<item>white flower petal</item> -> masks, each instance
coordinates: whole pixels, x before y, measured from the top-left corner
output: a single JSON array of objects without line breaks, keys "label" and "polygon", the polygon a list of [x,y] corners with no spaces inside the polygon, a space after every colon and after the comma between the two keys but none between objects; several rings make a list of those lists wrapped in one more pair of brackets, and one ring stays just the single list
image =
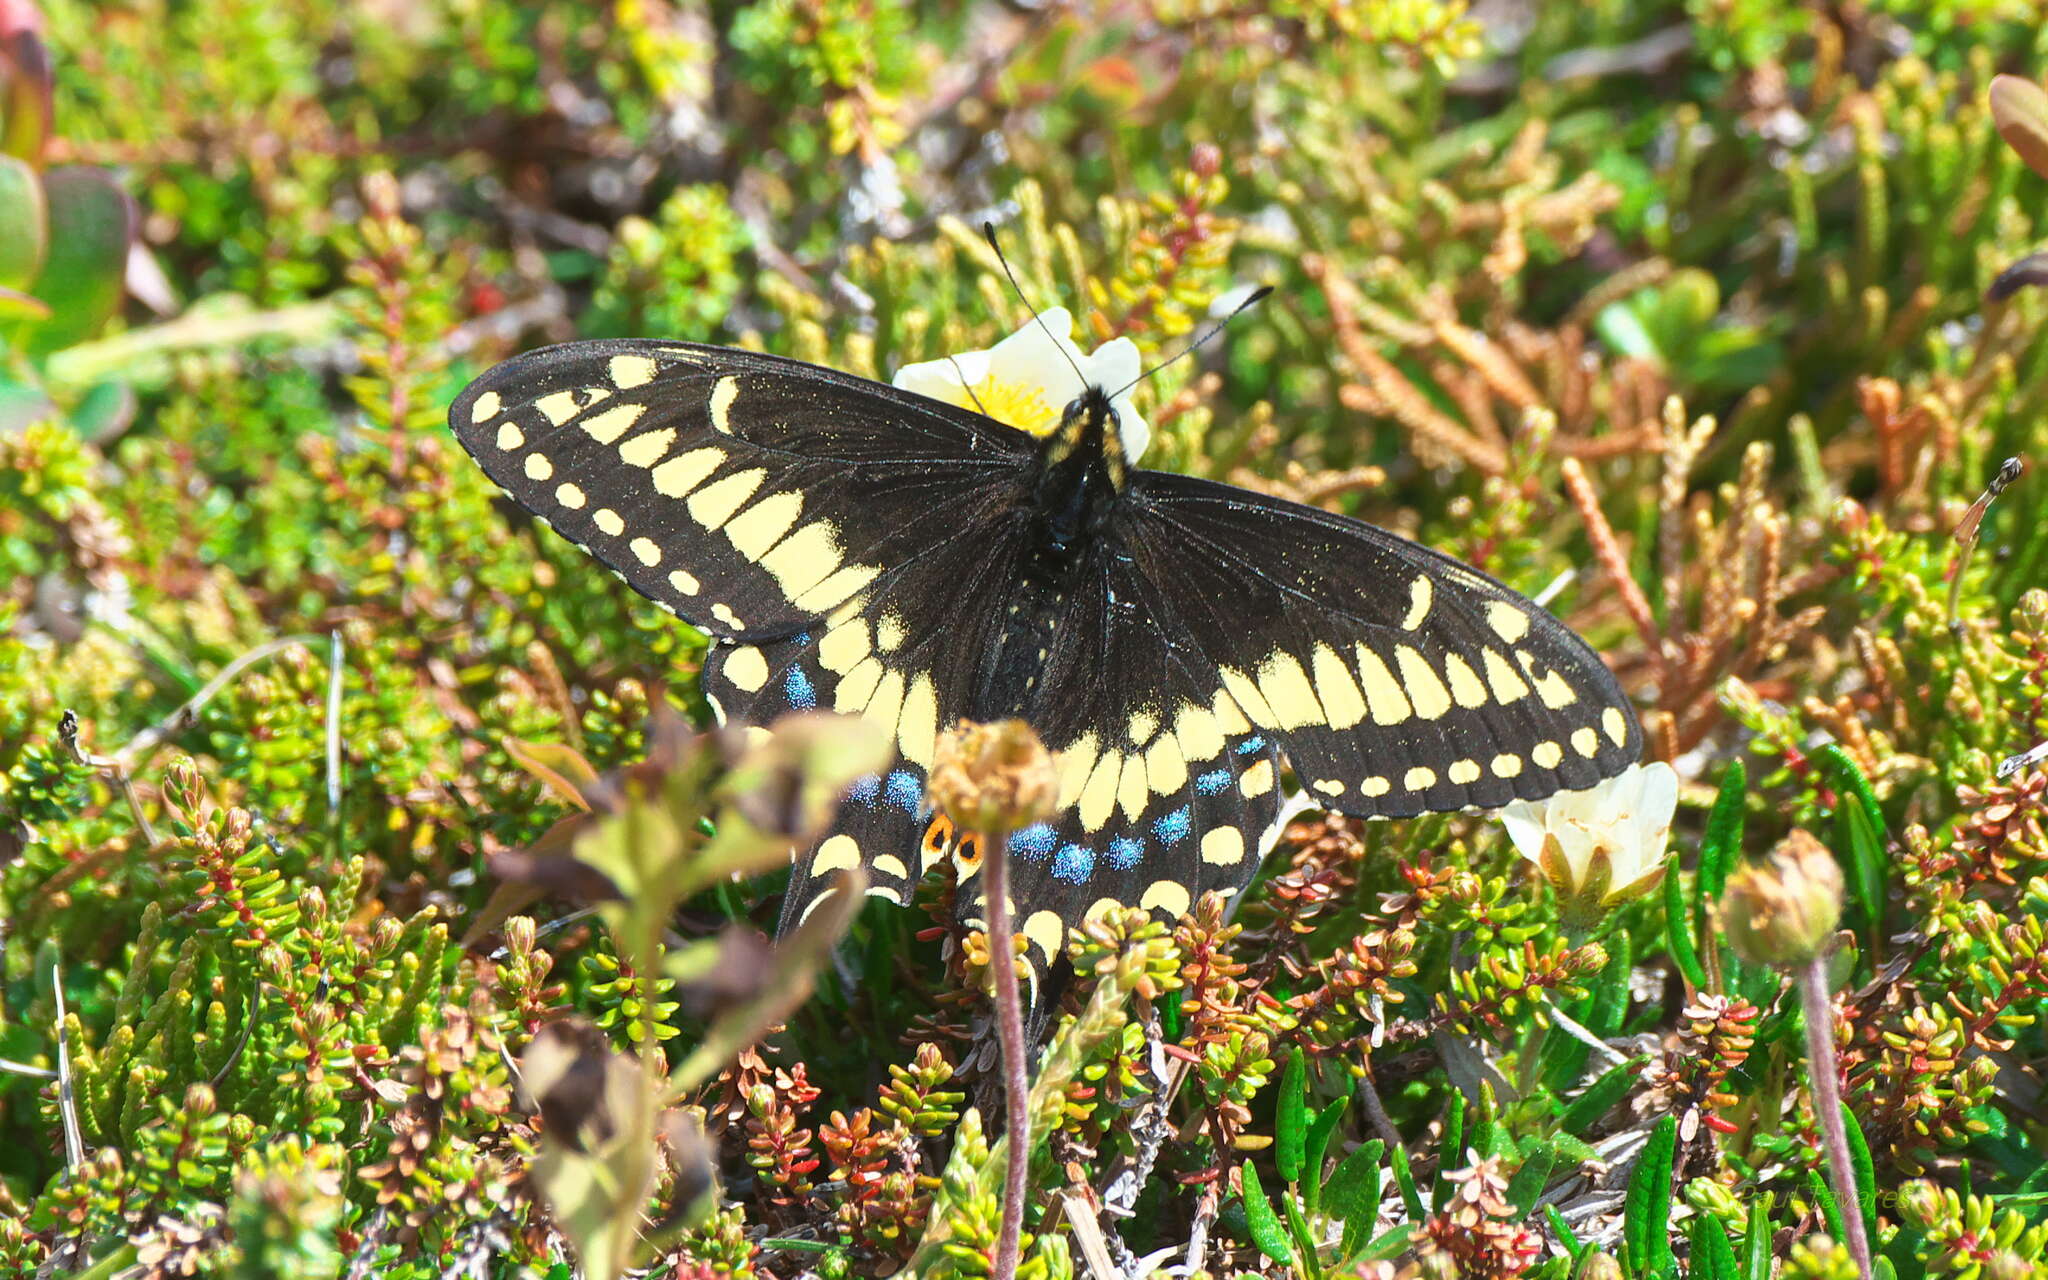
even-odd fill
[{"label": "white flower petal", "polygon": [[1142,374],[1142,357],[1135,343],[1126,337],[1118,337],[1100,347],[1081,360],[1081,370],[1090,382],[1109,392],[1124,392]]},{"label": "white flower petal", "polygon": [[1500,811],[1500,817],[1510,841],[1522,856],[1532,861],[1538,859],[1544,844],[1545,827],[1540,813],[1531,802],[1517,800]]},{"label": "white flower petal", "polygon": [[969,351],[956,356],[905,365],[898,370],[892,380],[894,386],[949,403],[972,407],[965,388],[976,385],[988,377],[990,353],[986,351]]},{"label": "white flower petal", "polygon": [[1112,395],[1125,456],[1135,463],[1149,446],[1150,428],[1129,400],[1128,389],[1142,373],[1142,354],[1128,338],[1117,338],[1090,353],[1082,353],[1072,340],[1073,318],[1067,308],[1052,307],[989,349],[903,366],[892,378],[895,386],[945,402],[981,411],[1022,430],[1043,436],[1056,426],[1064,409],[1087,387],[1099,387]]},{"label": "white flower petal", "polygon": [[1062,406],[1074,399],[1083,388],[1074,371],[1084,358],[1071,339],[1072,319],[1067,309],[1056,307],[1040,312],[1038,321],[1031,321],[989,350],[989,375],[999,383],[1044,388],[1048,400]]},{"label": "white flower petal", "polygon": [[1242,307],[1261,286],[1253,283],[1245,283],[1231,288],[1213,298],[1208,308],[1207,315],[1212,320],[1225,320]]},{"label": "white flower petal", "polygon": [[1089,383],[1113,394],[1112,405],[1118,416],[1122,445],[1127,459],[1135,463],[1149,447],[1150,434],[1148,425],[1132,404],[1129,391],[1143,373],[1142,356],[1135,343],[1126,337],[1118,337],[1098,348],[1085,359],[1081,367]]},{"label": "white flower petal", "polygon": [[1667,764],[1636,765],[1589,789],[1561,793],[1537,803],[1515,802],[1500,813],[1510,841],[1524,857],[1536,862],[1547,838],[1554,838],[1574,883],[1556,886],[1567,897],[1584,888],[1595,850],[1605,850],[1610,872],[1609,901],[1619,901],[1615,891],[1643,883],[1658,873],[1664,863],[1670,825],[1677,799],[1677,775]]}]

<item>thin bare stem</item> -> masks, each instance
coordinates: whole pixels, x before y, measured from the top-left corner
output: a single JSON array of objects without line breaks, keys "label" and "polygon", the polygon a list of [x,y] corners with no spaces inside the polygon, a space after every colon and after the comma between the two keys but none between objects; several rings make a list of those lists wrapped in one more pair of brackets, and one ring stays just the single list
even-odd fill
[{"label": "thin bare stem", "polygon": [[1841,1212],[1850,1251],[1862,1280],[1872,1280],[1872,1263],[1844,1124],[1833,1030],[1833,1014],[1824,955],[1817,955],[1799,971],[1808,1058],[1808,1071],[1813,1104],[1827,1150],[1833,1191]]},{"label": "thin bare stem", "polygon": [[195,722],[199,712],[249,666],[295,645],[310,647],[319,641],[319,635],[295,634],[267,642],[239,656],[225,666],[194,695],[165,717],[136,735],[106,762],[94,761],[104,767],[109,763],[125,772],[131,771],[151,751],[169,737]]},{"label": "thin bare stem", "polygon": [[75,1170],[84,1163],[85,1155],[81,1129],[78,1118],[72,1068],[67,1035],[67,1013],[61,967],[53,960],[51,971],[56,1021],[58,1101],[65,1143],[67,1169]]},{"label": "thin bare stem", "polygon": [[987,925],[995,987],[995,1012],[1003,1067],[1006,1118],[1007,1158],[1001,1224],[990,1274],[992,1280],[1014,1280],[1018,1266],[1030,1151],[1028,1104],[1029,1085],[1020,991],[1017,979],[1009,894],[1005,835],[984,833],[978,837],[984,856],[982,871],[988,918]]}]

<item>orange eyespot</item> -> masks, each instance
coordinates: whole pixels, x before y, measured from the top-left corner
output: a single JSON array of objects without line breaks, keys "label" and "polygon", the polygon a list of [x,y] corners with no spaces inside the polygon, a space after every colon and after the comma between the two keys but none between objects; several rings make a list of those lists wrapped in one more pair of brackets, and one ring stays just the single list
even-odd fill
[{"label": "orange eyespot", "polygon": [[954,855],[956,863],[964,867],[971,868],[978,866],[982,856],[981,840],[975,833],[968,833],[962,836]]},{"label": "orange eyespot", "polygon": [[934,858],[943,854],[951,844],[954,832],[954,825],[944,813],[935,813],[929,821],[922,842],[922,849],[927,859]]}]

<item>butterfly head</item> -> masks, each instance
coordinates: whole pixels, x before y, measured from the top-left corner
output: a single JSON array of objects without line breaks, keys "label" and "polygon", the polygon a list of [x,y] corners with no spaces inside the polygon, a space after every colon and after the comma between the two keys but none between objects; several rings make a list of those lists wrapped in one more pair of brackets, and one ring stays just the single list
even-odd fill
[{"label": "butterfly head", "polygon": [[1099,384],[1090,384],[1066,406],[1059,425],[1048,437],[1043,451],[1048,467],[1084,466],[1099,461],[1113,489],[1122,490],[1130,463],[1128,432],[1109,391]]}]

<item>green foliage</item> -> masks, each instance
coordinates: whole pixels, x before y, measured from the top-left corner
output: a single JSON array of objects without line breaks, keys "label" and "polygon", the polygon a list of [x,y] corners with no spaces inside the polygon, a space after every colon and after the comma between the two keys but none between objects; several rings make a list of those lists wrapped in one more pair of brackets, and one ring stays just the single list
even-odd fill
[{"label": "green foliage", "polygon": [[[1382,824],[1300,815],[1243,901],[1197,900],[1179,922],[1111,912],[1077,938],[1036,1077],[1025,1275],[1055,1280],[1128,1259],[1321,1276],[1847,1277],[1843,1229],[1860,1215],[1886,1276],[2042,1275],[2044,1134],[2018,1064],[2048,1055],[2048,773],[1999,764],[2048,738],[2048,321],[2043,42],[2033,7],[2013,0],[1539,5],[1518,25],[1453,0],[1051,7],[1017,15],[833,0],[367,4],[48,0],[37,31],[0,6],[0,1274],[307,1276],[568,1275],[642,1263],[686,1276],[987,1275],[1004,1159],[984,1035],[985,944],[948,928],[954,886],[937,874],[909,907],[846,908],[775,952],[761,945],[790,831],[749,801],[794,771],[818,807],[861,747],[797,725],[754,758],[692,735],[703,641],[497,499],[440,422],[459,385],[513,350],[569,337],[646,334],[751,345],[874,376],[1000,340],[1039,307],[1068,307],[1087,346],[1127,336],[1151,365],[1181,349],[1234,286],[1269,282],[1275,297],[1133,392],[1156,437],[1148,464],[1253,485],[1415,534],[1552,605],[1608,658],[1685,785],[1659,893],[1568,929],[1536,868],[1481,814]],[[1829,973],[1855,1189],[1832,1190],[1784,975],[1734,956],[1717,917],[1729,873],[1799,828],[1843,868],[1848,903]],[[591,1106],[537,1116],[547,1066],[603,1080]],[[1973,553],[1951,536],[2006,457],[2030,467],[1985,509]],[[1014,296],[978,230],[992,216],[1027,298]]]}]

